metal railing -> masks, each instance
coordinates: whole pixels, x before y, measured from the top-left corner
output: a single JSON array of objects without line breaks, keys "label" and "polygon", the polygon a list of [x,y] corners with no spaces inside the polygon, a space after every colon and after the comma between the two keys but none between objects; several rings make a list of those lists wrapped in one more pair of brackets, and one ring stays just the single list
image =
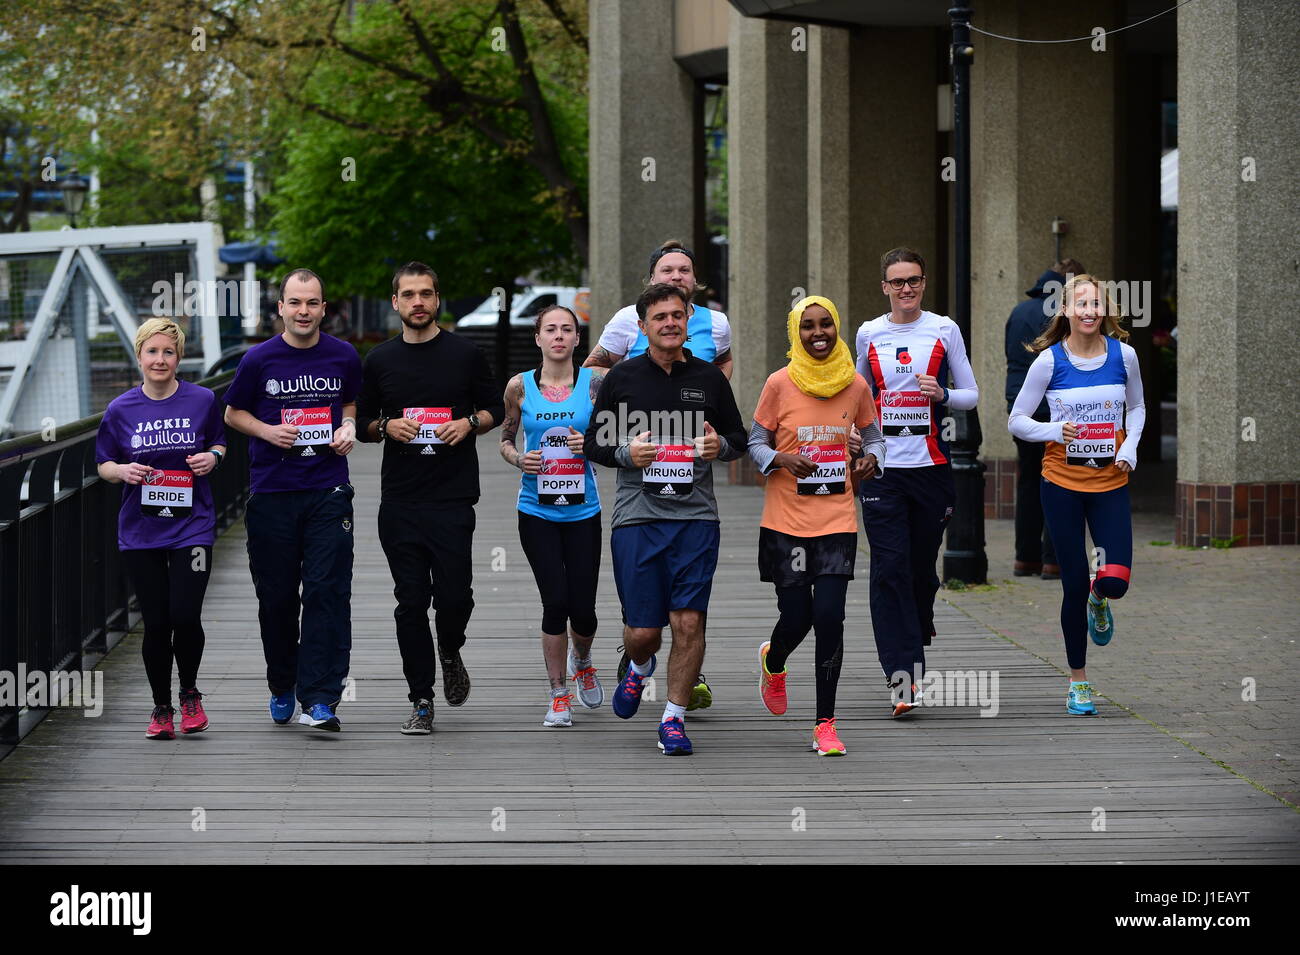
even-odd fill
[{"label": "metal railing", "polygon": [[[52,433],[36,432],[0,442],[0,681],[12,681],[11,692],[0,682],[0,756],[4,755],[49,712],[50,706],[27,706],[27,686],[17,686],[20,667],[25,674],[87,671],[131,629],[137,613],[117,546],[117,527],[122,488],[98,477],[94,448],[102,413],[62,426]],[[248,456],[246,436],[227,428],[228,454],[210,479],[219,532],[240,517],[248,495]],[[222,397],[234,373],[227,372],[199,382]]]}]

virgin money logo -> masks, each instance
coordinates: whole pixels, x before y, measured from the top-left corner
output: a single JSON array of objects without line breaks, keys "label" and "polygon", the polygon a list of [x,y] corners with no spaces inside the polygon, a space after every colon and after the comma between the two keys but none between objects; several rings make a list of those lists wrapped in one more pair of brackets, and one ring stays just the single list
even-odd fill
[{"label": "virgin money logo", "polygon": [[425,423],[427,415],[424,408],[406,408],[404,411],[404,417],[419,423]]},{"label": "virgin money logo", "polygon": [[540,473],[548,475],[558,474],[561,470],[558,458],[544,457],[542,461]]},{"label": "virgin money logo", "polygon": [[296,426],[300,426],[306,417],[303,409],[285,409],[283,413],[283,423]]},{"label": "virgin money logo", "polygon": [[892,407],[902,406],[903,402],[903,396],[897,392],[887,392],[883,397],[882,401],[884,405]]},{"label": "virgin money logo", "polygon": [[151,470],[145,477],[143,483],[150,485],[159,485],[164,483],[165,473],[163,470]]}]

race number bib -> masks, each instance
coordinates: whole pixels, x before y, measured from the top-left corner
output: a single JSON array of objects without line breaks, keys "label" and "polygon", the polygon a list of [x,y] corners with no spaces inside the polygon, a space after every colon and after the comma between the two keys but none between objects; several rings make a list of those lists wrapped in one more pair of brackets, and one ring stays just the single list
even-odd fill
[{"label": "race number bib", "polygon": [[695,449],[693,444],[665,444],[659,446],[657,458],[642,470],[642,485],[644,493],[662,499],[678,498],[690,495],[693,489],[694,461]]},{"label": "race number bib", "polygon": [[166,518],[185,518],[190,515],[193,503],[194,475],[189,471],[156,470],[149,471],[141,485],[140,509],[143,515]]},{"label": "race number bib", "polygon": [[299,430],[298,437],[287,453],[302,457],[311,457],[330,452],[329,446],[333,435],[332,413],[330,407],[316,408],[287,408],[281,410],[281,423],[298,426]]},{"label": "race number bib", "polygon": [[846,488],[847,464],[846,448],[842,445],[806,445],[798,448],[798,454],[814,461],[818,466],[814,472],[806,477],[796,479],[798,495],[827,495],[844,493]]},{"label": "race number bib", "polygon": [[569,427],[552,427],[543,432],[540,449],[542,453],[542,468],[536,479],[538,503],[542,505],[569,506],[585,503],[585,459],[573,456],[568,446]]},{"label": "race number bib", "polygon": [[883,435],[898,437],[927,435],[930,431],[930,399],[920,391],[881,391],[880,396],[880,426]]},{"label": "race number bib", "polygon": [[1113,422],[1099,423],[1078,425],[1079,430],[1074,440],[1070,441],[1066,447],[1066,464],[1095,468],[1105,468],[1114,462],[1116,451],[1116,428]]},{"label": "race number bib", "polygon": [[436,453],[432,445],[445,444],[435,433],[438,427],[452,420],[452,408],[414,407],[403,409],[403,416],[407,419],[417,422],[421,428],[409,444],[416,445],[424,445],[421,454],[432,454]]}]

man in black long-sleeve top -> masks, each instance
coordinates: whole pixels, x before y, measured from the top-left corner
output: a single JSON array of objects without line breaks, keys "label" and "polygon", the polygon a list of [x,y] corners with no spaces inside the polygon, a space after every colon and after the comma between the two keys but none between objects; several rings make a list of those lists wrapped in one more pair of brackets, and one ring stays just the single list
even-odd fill
[{"label": "man in black long-sleeve top", "polygon": [[704,621],[718,556],[719,520],[712,480],[712,460],[735,460],[746,453],[746,433],[728,381],[717,366],[694,357],[683,347],[687,330],[685,293],[675,285],[650,285],[636,302],[639,324],[649,343],[646,354],[618,363],[606,377],[595,402],[583,452],[595,462],[618,470],[611,538],[616,582],[625,617],[624,643],[631,663],[610,702],[617,716],[630,719],[639,706],[643,680],[654,671],[664,625],[671,624],[673,644],[669,664],[668,699],[659,730],[659,746],[668,755],[690,755],[693,746],[684,733],[684,714],[704,658]]},{"label": "man in black long-sleeve top", "polygon": [[460,655],[473,606],[471,549],[479,487],[475,436],[488,432],[504,418],[502,391],[480,350],[472,342],[441,330],[436,320],[440,305],[437,276],[429,266],[411,261],[394,274],[392,303],[404,326],[401,334],[373,348],[365,360],[362,389],[357,402],[358,430],[362,441],[384,442],[378,533],[394,580],[396,632],[413,710],[400,732],[426,735],[432,732],[436,662],[427,611],[433,601],[438,657],[442,660],[444,695],[450,705],[460,706],[468,696],[471,682]]}]

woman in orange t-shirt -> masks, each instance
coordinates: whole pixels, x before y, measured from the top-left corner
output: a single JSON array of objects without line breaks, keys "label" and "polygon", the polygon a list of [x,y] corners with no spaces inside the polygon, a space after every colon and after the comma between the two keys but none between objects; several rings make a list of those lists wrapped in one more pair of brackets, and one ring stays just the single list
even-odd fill
[{"label": "woman in orange t-shirt", "polygon": [[857,547],[857,526],[851,478],[862,479],[876,473],[884,454],[884,440],[876,424],[874,406],[866,380],[856,372],[847,344],[840,337],[840,318],[831,300],[811,295],[797,303],[788,315],[789,364],[769,376],[758,402],[747,450],[761,472],[768,476],[759,542],[760,579],[774,583],[780,615],[770,640],[760,646],[760,695],[770,712],[780,715],[787,709],[786,660],[811,630],[815,630],[816,716],[812,747],[821,755],[842,755],[846,751],[836,732],[834,706],[842,656],[846,591],[853,574]]}]

